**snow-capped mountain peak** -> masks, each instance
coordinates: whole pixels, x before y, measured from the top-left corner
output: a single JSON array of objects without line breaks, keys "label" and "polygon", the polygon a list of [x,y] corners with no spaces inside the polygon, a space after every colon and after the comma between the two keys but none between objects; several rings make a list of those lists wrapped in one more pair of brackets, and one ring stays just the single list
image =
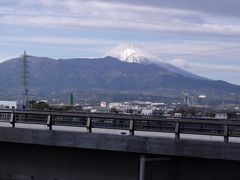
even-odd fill
[{"label": "snow-capped mountain peak", "polygon": [[169,71],[170,72],[187,77],[195,78],[200,79],[206,79],[202,77],[191,73],[177,67],[173,65],[163,61],[159,58],[147,52],[142,48],[138,46],[131,44],[120,44],[120,45],[113,49],[104,56],[110,56],[122,61],[130,63],[149,64],[154,64]]},{"label": "snow-capped mountain peak", "polygon": [[153,63],[152,60],[156,58],[154,57],[150,54],[145,51],[140,47],[132,44],[120,44],[120,45],[113,49],[105,55],[107,56],[111,56],[120,60],[123,61],[131,63],[149,64]]}]

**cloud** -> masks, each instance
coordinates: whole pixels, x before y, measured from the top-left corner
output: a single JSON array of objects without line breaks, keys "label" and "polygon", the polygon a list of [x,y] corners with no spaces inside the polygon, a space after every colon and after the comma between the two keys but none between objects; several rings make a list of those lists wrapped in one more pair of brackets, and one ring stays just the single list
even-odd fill
[{"label": "cloud", "polygon": [[[70,37],[52,36],[48,36],[41,35],[43,36],[0,36],[0,47],[12,47],[7,49],[8,53],[4,53],[0,58],[1,62],[8,59],[15,57],[22,53],[22,50],[27,49],[31,55],[42,56],[50,56],[54,58],[62,58],[85,57],[103,57],[110,47],[114,47],[113,46],[114,41],[109,39],[83,38]],[[12,49],[17,49],[21,49],[21,51],[18,51],[18,54],[12,52]],[[6,54],[10,55],[12,56],[6,56]],[[115,42],[117,44],[120,42]],[[47,55],[46,51],[47,49]]]},{"label": "cloud", "polygon": [[239,66],[227,65],[211,64],[201,63],[197,63],[187,62],[186,60],[182,59],[174,59],[170,61],[169,62],[169,63],[176,66],[189,71],[197,73],[201,73],[213,71],[216,72],[221,72],[219,73],[226,72],[224,73],[231,72],[236,72],[240,73],[240,68]]},{"label": "cloud", "polygon": [[[226,57],[231,55],[236,56],[240,56],[240,46],[238,43],[214,42],[207,41],[205,42],[200,42],[188,41],[184,43],[178,43],[174,42],[170,43],[152,41],[150,42],[142,42],[142,46],[147,49],[154,54],[158,54],[158,57],[176,66],[189,71],[194,72],[200,73],[212,71],[236,72],[240,72],[240,68],[238,66],[224,65],[215,64],[207,62],[199,63],[193,62],[191,57],[201,57],[205,56],[209,58],[214,57]],[[99,53],[103,55],[109,50],[113,47],[118,44],[123,43],[122,41],[116,41],[109,39],[83,38],[66,37],[54,36],[11,36],[13,37],[0,36],[0,42],[8,44],[27,44],[43,46],[54,47],[58,46],[67,47],[75,49],[81,46],[85,48],[91,47],[94,49],[97,45],[99,49],[100,47]],[[181,59],[179,58],[185,56],[192,60]],[[7,56],[7,53],[2,53],[2,56]],[[171,59],[171,57],[177,57],[177,59]]]},{"label": "cloud", "polygon": [[240,44],[238,41],[234,42],[222,41],[212,41],[206,40],[208,41],[201,40],[203,41],[193,40],[180,40],[182,41],[155,42],[149,41],[151,42],[145,42],[144,44],[147,49],[152,52],[159,57],[165,59],[182,58],[187,59],[192,61],[196,60],[197,61],[205,59],[212,60],[210,61],[225,60],[226,62],[229,60],[236,59],[234,60],[239,61],[240,53]]},{"label": "cloud", "polygon": [[76,46],[74,47],[81,46],[105,46],[112,45],[113,41],[109,40],[100,39],[82,38],[73,38],[67,37],[49,36],[17,36],[5,37],[7,36],[1,37],[0,35],[0,39],[1,43],[26,43],[42,45],[50,45],[57,46],[55,45],[62,46]]},{"label": "cloud", "polygon": [[240,5],[240,1],[238,0],[209,0],[203,0],[199,1],[189,0],[149,0],[130,0],[132,1],[126,0],[101,0],[99,1],[106,2],[118,2],[135,4],[148,5],[156,7],[164,7],[178,9],[185,9],[195,11],[206,12],[204,13],[225,16],[235,16],[239,17],[240,15],[239,7]]},{"label": "cloud", "polygon": [[183,69],[189,72],[200,75],[201,76],[206,77],[210,79],[217,80],[224,80],[230,82],[230,83],[239,84],[240,68],[240,66],[226,64],[202,63],[196,63],[190,62],[184,59],[174,59],[167,62],[182,69]]},{"label": "cloud", "polygon": [[223,21],[219,21],[219,18],[197,11],[179,9],[175,8],[157,7],[123,3],[117,2],[88,1],[78,0],[64,0],[60,1],[54,0],[50,1],[42,0],[37,1],[21,0],[14,7],[6,5],[0,7],[0,23],[5,24],[32,26],[38,26],[46,28],[93,28],[119,30],[130,30],[151,31],[156,32],[179,33],[206,34],[214,35],[218,34],[227,36],[240,35],[240,21],[237,20],[237,23],[231,19],[226,19]]},{"label": "cloud", "polygon": [[[185,59],[191,62],[199,61],[200,60],[205,63],[208,63],[214,60],[215,62],[224,60],[226,64],[228,60],[239,64],[240,50],[240,44],[237,42],[211,41],[197,41],[193,40],[183,41],[175,42],[177,41],[170,41],[166,42],[164,41],[152,40],[144,41],[136,39],[130,42],[134,44],[140,45],[147,51],[165,61],[173,59]],[[0,36],[0,43],[5,44],[16,45],[16,44],[36,46],[44,47],[67,47],[72,49],[76,49],[81,47],[83,49],[90,48],[94,51],[98,51],[98,55],[102,56],[116,46],[123,43],[130,43],[126,40],[120,39],[120,40],[109,38],[97,37],[71,37],[63,36],[35,35],[34,36],[26,35],[25,36],[21,35],[22,36]]]}]

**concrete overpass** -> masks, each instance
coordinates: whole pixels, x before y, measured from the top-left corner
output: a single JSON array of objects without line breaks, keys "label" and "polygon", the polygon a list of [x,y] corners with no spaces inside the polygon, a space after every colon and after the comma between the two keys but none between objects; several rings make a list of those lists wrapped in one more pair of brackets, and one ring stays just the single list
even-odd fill
[{"label": "concrete overpass", "polygon": [[[1,111],[0,114],[2,127],[0,127],[0,179],[47,179],[56,179],[111,180],[135,180],[139,179],[152,180],[158,179],[169,180],[188,180],[218,179],[223,180],[228,179],[236,179],[239,175],[238,170],[240,166],[240,143],[237,141],[233,142],[232,138],[238,139],[239,126],[238,122],[228,120],[228,121],[197,119],[163,119],[155,117],[145,117],[87,114],[71,113],[27,112],[23,111],[19,112]],[[96,133],[96,129],[103,129],[112,131],[122,129],[130,132],[117,135],[113,133],[112,134]],[[174,135],[172,136],[144,136],[145,132],[147,128],[157,134],[164,133]],[[183,138],[190,135],[197,134],[208,137],[216,137],[211,140],[205,139]],[[71,129],[65,130],[69,125],[73,128],[85,128],[86,131],[71,131]],[[34,126],[44,126],[33,129],[27,126],[34,123]],[[65,128],[56,130],[58,125]],[[135,135],[140,131],[144,133],[139,135]],[[223,138],[220,141],[217,137]]]}]

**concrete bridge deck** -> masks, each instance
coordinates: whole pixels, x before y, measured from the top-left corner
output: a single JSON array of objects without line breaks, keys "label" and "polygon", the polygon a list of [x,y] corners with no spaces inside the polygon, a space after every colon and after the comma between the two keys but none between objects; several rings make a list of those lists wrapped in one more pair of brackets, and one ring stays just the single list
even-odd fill
[{"label": "concrete bridge deck", "polygon": [[43,145],[52,146],[66,147],[86,149],[99,150],[103,150],[123,152],[127,152],[143,154],[158,155],[176,156],[183,157],[192,157],[214,159],[229,160],[233,160],[240,161],[240,143],[230,143],[210,141],[203,140],[187,139],[175,139],[163,137],[153,137],[133,136],[129,136],[109,134],[87,133],[78,132],[62,131],[48,131],[44,130],[32,129],[12,128],[0,127],[0,142],[7,142],[27,144]]},{"label": "concrete bridge deck", "polygon": [[[31,180],[33,179],[46,180],[137,180],[141,179],[148,180],[211,180],[215,179],[222,180],[234,180],[239,177],[240,159],[240,143],[215,142],[198,140],[152,137],[131,136],[77,132],[48,130],[0,127],[0,179],[9,180]],[[143,155],[147,158],[144,166],[145,170],[144,178],[140,178],[141,161],[140,160]],[[153,159],[153,161],[147,161],[147,159]]]},{"label": "concrete bridge deck", "polygon": [[98,115],[94,116],[73,114],[60,114],[50,115],[45,113],[25,112],[0,112],[0,179],[9,180],[26,180],[30,179],[59,180],[138,180],[193,180],[210,180],[214,179],[223,180],[234,180],[239,177],[240,160],[239,123],[230,121],[202,120],[185,119],[181,120],[177,119],[134,118],[114,116],[107,116]]}]

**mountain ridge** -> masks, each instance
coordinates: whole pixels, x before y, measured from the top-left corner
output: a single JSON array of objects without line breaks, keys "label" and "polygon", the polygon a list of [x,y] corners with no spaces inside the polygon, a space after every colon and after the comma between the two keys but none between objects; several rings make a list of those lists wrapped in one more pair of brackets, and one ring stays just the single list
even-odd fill
[{"label": "mountain ridge", "polygon": [[[180,75],[167,70],[166,68],[160,67],[155,64],[144,64],[123,62],[115,58],[109,56],[104,58],[77,58],[56,60],[49,58],[44,58],[31,56],[28,58],[29,62],[29,85],[30,90],[37,94],[40,93],[49,93],[49,94],[73,89],[92,90],[97,89],[105,91],[117,91],[134,92],[166,94],[171,91],[180,94],[183,92],[193,92],[196,94],[205,94],[214,95],[236,93],[240,92],[240,86],[235,85],[222,81],[217,81],[205,79],[199,79]],[[19,87],[20,59],[17,58],[12,60],[4,62],[0,64],[0,70],[2,73],[0,76],[0,82],[2,85],[0,91],[7,93],[14,90],[17,92],[17,87]]]}]

